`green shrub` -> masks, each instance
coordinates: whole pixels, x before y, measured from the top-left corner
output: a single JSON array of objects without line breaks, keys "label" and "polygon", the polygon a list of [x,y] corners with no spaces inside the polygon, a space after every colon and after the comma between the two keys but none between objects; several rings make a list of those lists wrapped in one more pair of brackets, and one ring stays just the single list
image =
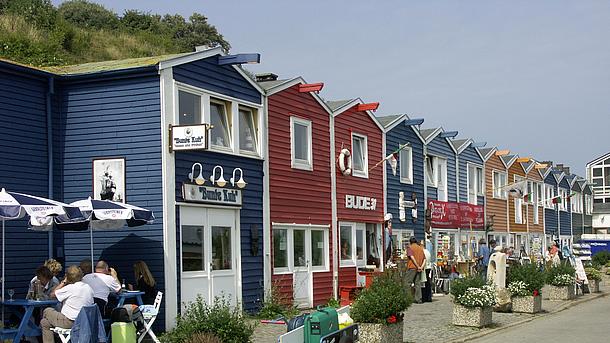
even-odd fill
[{"label": "green shrub", "polygon": [[387,271],[375,278],[370,287],[365,289],[361,292],[353,303],[350,315],[355,322],[366,323],[387,323],[388,318],[394,316],[399,322],[402,317],[401,313],[409,307],[413,301],[409,291],[402,287],[400,280],[397,276],[397,273],[393,271]]},{"label": "green shrub", "polygon": [[278,285],[272,285],[271,290],[266,293],[265,298],[263,305],[257,315],[258,318],[263,319],[275,319],[279,317],[289,318],[293,317],[299,313],[295,307],[291,305],[291,300],[284,297],[281,293]]},{"label": "green shrub", "polygon": [[594,268],[585,268],[585,272],[587,276],[588,279],[594,280],[601,281],[602,277],[602,275],[600,271]]},{"label": "green shrub", "polygon": [[186,343],[223,343],[220,339],[213,335],[208,333],[197,333],[192,336],[191,337]]},{"label": "green shrub", "polygon": [[486,285],[485,279],[477,275],[452,280],[451,285],[451,289],[450,293],[454,298],[454,300],[459,298],[465,294],[468,288],[481,288]]},{"label": "green shrub", "polygon": [[602,266],[607,265],[607,264],[610,260],[610,251],[604,251],[606,250],[595,253],[592,257],[592,264],[594,264]]},{"label": "green shrub", "polygon": [[339,308],[340,306],[340,301],[333,297],[329,299],[326,305],[326,307]]},{"label": "green shrub", "polygon": [[575,269],[566,261],[562,261],[559,265],[551,267],[546,270],[546,283],[551,285],[558,286],[564,286],[569,284],[569,281],[567,277],[563,277],[566,275],[570,277],[574,278],[575,273]]},{"label": "green shrub", "polygon": [[58,7],[59,14],[67,21],[79,27],[86,28],[111,30],[116,29],[119,25],[119,19],[117,14],[101,5],[84,0],[73,0],[64,2]]},{"label": "green shrub", "polygon": [[214,335],[224,343],[246,343],[250,342],[254,331],[254,326],[247,323],[242,313],[235,307],[231,306],[228,300],[223,297],[216,297],[212,306],[208,306],[205,302],[202,297],[198,296],[196,300],[188,304],[182,315],[178,316],[175,328],[161,336],[161,341],[167,343],[177,343],[188,342],[195,334],[204,333]]},{"label": "green shrub", "polygon": [[527,264],[525,265],[515,265],[511,266],[508,270],[506,283],[509,284],[513,282],[520,281],[524,282],[526,288],[531,296],[534,292],[540,293],[540,292],[546,281],[544,272],[538,268],[537,264]]}]

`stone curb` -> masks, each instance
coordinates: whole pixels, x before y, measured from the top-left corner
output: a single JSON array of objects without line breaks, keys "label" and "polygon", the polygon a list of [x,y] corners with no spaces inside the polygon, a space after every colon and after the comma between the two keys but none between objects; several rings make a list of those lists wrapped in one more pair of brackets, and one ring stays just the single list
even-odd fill
[{"label": "stone curb", "polygon": [[504,330],[524,324],[543,317],[557,313],[577,305],[607,296],[610,294],[610,293],[606,292],[602,292],[593,295],[584,299],[577,300],[571,301],[559,306],[551,311],[515,322],[509,324],[501,327],[486,330],[465,336],[451,340],[450,342],[459,343],[469,342],[470,341],[478,338],[496,333],[500,331]]}]

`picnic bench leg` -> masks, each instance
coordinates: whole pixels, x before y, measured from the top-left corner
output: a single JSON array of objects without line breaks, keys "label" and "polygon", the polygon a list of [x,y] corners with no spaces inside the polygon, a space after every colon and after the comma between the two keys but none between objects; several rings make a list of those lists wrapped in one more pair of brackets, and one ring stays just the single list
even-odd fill
[{"label": "picnic bench leg", "polygon": [[141,297],[142,296],[138,294],[136,297],[136,299],[139,306],[144,305],[143,301]]},{"label": "picnic bench leg", "polygon": [[21,320],[18,330],[13,339],[13,342],[20,342],[20,341],[24,334],[26,329],[30,326],[30,319],[32,315],[34,308],[35,307],[28,306]]}]

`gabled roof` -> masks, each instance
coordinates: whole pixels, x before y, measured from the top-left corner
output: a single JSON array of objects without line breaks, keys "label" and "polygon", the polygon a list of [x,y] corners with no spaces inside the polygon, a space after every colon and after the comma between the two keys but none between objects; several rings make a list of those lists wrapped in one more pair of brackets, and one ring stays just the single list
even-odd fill
[{"label": "gabled roof", "polygon": [[534,166],[535,165],[534,161],[530,160],[529,162],[520,162],[522,169],[526,172],[524,173],[528,174]]},{"label": "gabled roof", "polygon": [[[345,100],[326,101],[326,103],[331,110],[333,117],[336,117],[354,106],[361,104],[365,104],[363,100],[359,98],[355,98],[357,99]],[[373,121],[382,132],[386,132],[383,126],[379,121],[378,118],[374,115],[372,111],[367,110],[363,112],[365,112]]]},{"label": "gabled roof", "polygon": [[169,61],[176,58],[189,55],[194,53],[188,52],[190,53],[172,54],[149,57],[134,58],[86,63],[82,64],[62,66],[55,66],[43,67],[40,69],[59,75],[74,75],[91,74],[95,73],[120,70],[159,65],[160,62]]},{"label": "gabled roof", "polygon": [[559,185],[562,180],[565,176],[565,174],[563,171],[552,168],[551,167],[551,172],[555,178],[556,181],[558,185]]},{"label": "gabled roof", "polygon": [[420,134],[424,139],[426,143],[426,144],[430,142],[439,134],[443,131],[442,127],[437,127],[439,128],[421,129],[419,130]]},{"label": "gabled roof", "polygon": [[[257,82],[265,92],[266,96],[271,96],[276,93],[280,92],[286,89],[294,86],[298,84],[308,84],[302,77],[296,77],[292,79],[277,80],[269,81]],[[326,102],[315,92],[308,92],[331,116],[333,112]]]},{"label": "gabled roof", "polygon": [[490,147],[488,148],[477,148],[477,149],[483,160],[485,162],[497,151],[497,147]]},{"label": "gabled roof", "polygon": [[514,154],[516,155],[508,155],[500,156],[500,158],[503,163],[507,169],[515,162],[518,157],[518,155]]},{"label": "gabled roof", "polygon": [[[410,119],[407,114],[399,114],[397,115],[389,115],[377,117],[380,123],[384,126],[384,130],[386,133],[392,130],[406,120]],[[413,125],[409,125],[410,127],[423,144],[425,142],[424,138],[421,135],[418,129]]]},{"label": "gabled roof", "polygon": [[607,153],[587,163],[587,167],[591,165],[597,164],[597,163],[609,158],[610,158],[610,152]]},{"label": "gabled roof", "polygon": [[459,154],[463,152],[472,142],[472,140],[470,139],[456,139],[454,140],[450,140],[451,145],[452,145],[457,152],[457,154]]},{"label": "gabled roof", "polygon": [[401,114],[397,115],[391,115],[381,116],[377,116],[377,118],[382,125],[386,128],[392,124],[396,121],[405,116],[407,116],[404,114]]}]

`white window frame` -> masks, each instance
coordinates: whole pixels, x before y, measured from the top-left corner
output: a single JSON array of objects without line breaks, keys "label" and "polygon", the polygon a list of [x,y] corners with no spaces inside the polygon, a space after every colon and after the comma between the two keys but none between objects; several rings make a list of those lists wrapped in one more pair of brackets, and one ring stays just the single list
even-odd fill
[{"label": "white window frame", "polygon": [[[411,147],[407,147],[399,146],[403,149],[399,151],[399,161],[398,161],[400,168],[399,167],[400,178],[400,182],[406,184],[413,184],[413,168],[412,149]],[[405,172],[402,167],[402,163],[403,159],[407,160],[409,164],[409,169]]]},{"label": "white window frame", "polygon": [[533,210],[534,218],[533,223],[535,224],[539,224],[539,212],[541,207],[544,208],[544,184],[543,184],[539,182],[535,182],[534,181],[533,186],[535,189],[533,199]]},{"label": "white window frame", "polygon": [[553,205],[552,200],[555,196],[555,189],[554,185],[544,184],[545,194],[544,204],[546,209],[554,209]]},{"label": "white window frame", "polygon": [[[483,168],[479,165],[474,164],[470,163],[467,163],[467,187],[468,203],[472,204],[477,205],[478,200],[478,196],[483,196],[484,191],[482,190],[483,184],[479,178],[483,178]],[[472,181],[470,178],[470,173],[471,169],[473,172],[474,178]],[[473,192],[475,193],[471,193],[471,186],[474,186]]]},{"label": "white window frame", "polygon": [[[508,200],[508,193],[506,187],[508,183],[508,176],[507,172],[497,170],[493,170],[492,173],[493,199]],[[503,176],[504,183],[496,182],[498,178],[499,176]]]},{"label": "white window frame", "polygon": [[[352,176],[363,178],[368,178],[368,139],[366,135],[355,133],[351,133],[351,145],[352,149],[351,153],[352,163]],[[362,171],[356,169],[353,160],[355,156],[354,141],[355,136],[356,137],[363,140],[363,166],[364,170]]]},{"label": "white window frame", "polygon": [[[291,151],[291,167],[294,169],[299,169],[303,170],[312,171],[313,170],[312,133],[312,121],[292,116],[290,118],[290,129]],[[295,158],[295,150],[294,131],[295,123],[307,127],[308,137],[307,141],[308,145],[308,159],[307,161]]]},{"label": "white window frame", "polygon": [[[437,189],[437,200],[442,201],[448,202],[448,160],[445,158],[441,158],[439,157],[435,159],[437,164],[436,168],[437,172],[436,171]],[[441,175],[443,179],[443,183],[439,185],[438,178]],[[441,192],[444,192],[444,197],[441,197]],[[441,168],[441,164],[443,167],[445,168]]]},{"label": "white window frame", "polygon": [[233,103],[220,99],[214,97],[210,97],[209,104],[209,110],[207,114],[208,122],[211,123],[211,110],[212,104],[220,105],[224,107],[225,117],[227,121],[227,128],[228,146],[222,146],[214,144],[212,139],[211,130],[209,136],[209,143],[210,150],[213,150],[223,152],[231,152],[235,150],[235,145],[234,132],[235,122],[233,116],[231,115],[233,111]]},{"label": "white window frame", "polygon": [[585,214],[590,215],[592,214],[592,201],[593,197],[590,195],[589,194],[585,194]]},{"label": "white window frame", "polygon": [[[244,106],[240,105],[238,108],[238,126],[239,144],[238,148],[240,153],[246,155],[252,155],[259,156],[260,146],[259,134],[260,130],[259,123],[260,122],[259,117],[259,111],[256,109],[248,106]],[[252,122],[255,131],[253,137],[255,147],[254,151],[246,150],[241,149],[241,138],[240,133],[242,124],[240,118],[239,112],[244,110],[250,112],[250,119]]]},{"label": "white window frame", "polygon": [[[514,216],[514,219],[516,224],[524,224],[523,212],[523,208],[524,202],[522,197],[518,197],[514,199],[515,218]],[[518,175],[514,175],[514,181],[515,183],[520,182],[525,180],[525,178],[521,176]]]},{"label": "white window frame", "polygon": [[567,194],[568,196],[566,189],[562,188],[559,188],[559,190],[558,194],[560,197],[561,202],[559,204],[558,208],[560,211],[567,212],[567,203],[566,205],[567,199]]},{"label": "white window frame", "polygon": [[[172,121],[176,126],[179,122],[179,91],[196,95],[201,97],[201,124],[206,123],[210,123],[211,116],[210,115],[210,102],[219,102],[225,104],[225,109],[229,126],[229,137],[230,143],[229,147],[222,147],[211,144],[211,134],[208,138],[208,150],[226,154],[229,154],[251,158],[261,159],[263,156],[262,149],[263,141],[262,133],[264,129],[264,125],[262,105],[240,99],[233,98],[222,94],[213,92],[180,82],[174,80],[173,95],[173,101],[174,115]],[[256,153],[239,150],[239,107],[244,107],[257,112],[255,125],[258,130],[256,139],[257,143],[257,149]]]},{"label": "white window frame", "polygon": [[[341,227],[350,227],[350,234],[352,245],[351,243],[350,259],[343,259],[339,256],[340,263],[340,267],[365,266],[368,253],[366,243],[366,223],[344,222],[339,222],[339,245],[341,241]],[[363,246],[363,258],[358,260],[357,251],[357,237],[358,231],[361,231]],[[339,246],[339,252],[342,247]]]},{"label": "white window frame", "polygon": [[[426,164],[425,168],[426,178],[427,186],[436,188],[437,186],[437,161],[438,157],[433,155],[427,155],[425,159]],[[431,168],[431,170],[428,169]]]},{"label": "white window frame", "polygon": [[[288,267],[273,268],[273,274],[293,274],[295,269],[294,258],[294,230],[306,230],[306,243],[309,239],[309,245],[311,245],[311,231],[322,231],[324,239],[324,266],[313,266],[313,262],[309,260],[309,269],[313,272],[328,272],[330,269],[329,236],[329,228],[303,226],[295,225],[296,226],[286,225],[273,225],[271,230],[273,235],[273,230],[287,230],[287,245],[286,250]],[[306,245],[305,250],[309,246]],[[311,250],[311,246],[308,248]],[[312,260],[313,256],[311,256]]]}]

